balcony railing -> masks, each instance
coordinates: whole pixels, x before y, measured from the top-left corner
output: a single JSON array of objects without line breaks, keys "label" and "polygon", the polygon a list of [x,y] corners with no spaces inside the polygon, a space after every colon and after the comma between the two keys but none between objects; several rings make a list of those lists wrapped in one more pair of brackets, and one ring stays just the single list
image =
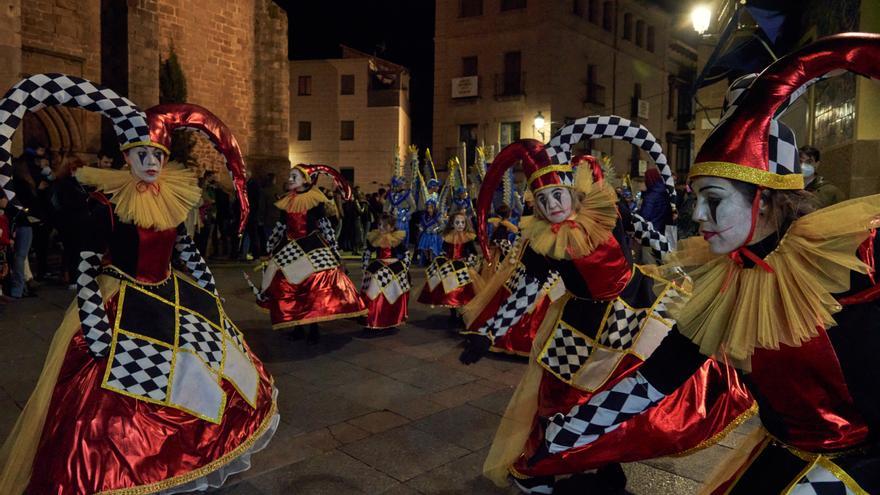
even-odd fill
[{"label": "balcony railing", "polygon": [[504,73],[496,73],[494,78],[495,86],[495,90],[494,94],[496,98],[500,98],[521,96],[525,95],[525,84],[526,72],[506,72]]}]

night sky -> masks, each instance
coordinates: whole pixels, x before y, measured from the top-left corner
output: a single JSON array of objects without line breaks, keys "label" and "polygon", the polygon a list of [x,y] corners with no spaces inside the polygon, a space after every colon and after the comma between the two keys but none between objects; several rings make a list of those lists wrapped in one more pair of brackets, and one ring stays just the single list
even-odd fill
[{"label": "night sky", "polygon": [[339,44],[344,44],[361,51],[375,55],[408,68],[411,75],[410,91],[411,101],[412,137],[414,143],[423,148],[430,146],[432,129],[434,0],[399,0],[327,1],[301,1],[276,2],[287,10],[289,26],[289,59],[336,58],[340,56]]}]

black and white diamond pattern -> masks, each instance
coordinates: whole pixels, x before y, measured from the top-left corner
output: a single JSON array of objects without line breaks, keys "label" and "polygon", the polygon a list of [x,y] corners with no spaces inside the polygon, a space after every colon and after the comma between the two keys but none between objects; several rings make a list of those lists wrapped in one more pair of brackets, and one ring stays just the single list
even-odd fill
[{"label": "black and white diamond pattern", "polygon": [[637,370],[634,375],[625,378],[610,389],[596,394],[586,404],[574,406],[567,414],[558,413],[552,417],[545,431],[545,444],[551,454],[559,453],[591,443],[602,435],[615,429],[626,420],[644,411],[664,398],[663,394],[654,388]]},{"label": "black and white diamond pattern", "polygon": [[445,262],[441,264],[438,264],[438,271],[440,278],[444,278],[455,271],[455,267],[451,261],[445,260]]},{"label": "black and white diamond pattern", "polygon": [[457,282],[459,287],[464,286],[471,282],[471,278],[469,272],[466,270],[460,270],[455,273]]},{"label": "black and white diamond pattern", "polygon": [[844,482],[839,479],[830,471],[821,465],[817,464],[803,476],[789,493],[791,495],[855,495]]},{"label": "black and white diamond pattern", "polygon": [[296,241],[289,241],[286,245],[273,255],[273,260],[282,268],[291,264],[305,255],[305,251],[300,247]]},{"label": "black and white diamond pattern", "polygon": [[216,285],[214,277],[207,264],[190,236],[183,231],[178,234],[176,241],[175,249],[178,253],[179,258],[196,281],[199,286],[209,292],[216,294]]},{"label": "black and white diamond pattern", "polygon": [[18,82],[0,100],[0,184],[10,201],[16,194],[10,189],[11,173],[11,139],[24,118],[25,112],[35,112],[47,106],[66,106],[83,108],[88,111],[101,113],[112,120],[120,144],[149,140],[149,129],[145,115],[133,102],[119,95],[114,91],[82,78],[56,73],[34,74]]},{"label": "black and white diamond pattern", "polygon": [[616,298],[610,306],[610,311],[606,320],[605,331],[599,341],[600,344],[619,350],[625,350],[631,347],[635,338],[639,332],[643,321],[647,315],[647,310],[643,309],[634,310],[625,305],[622,301]]},{"label": "black and white diamond pattern", "polygon": [[674,179],[661,145],[647,128],[637,123],[616,115],[595,115],[576,119],[571,123],[559,129],[552,137],[546,149],[552,163],[563,164],[571,162],[571,148],[585,139],[608,138],[626,141],[642,149],[648,153],[663,177],[671,203],[674,204],[676,195]]},{"label": "black and white diamond pattern", "polygon": [[246,353],[243,336],[239,330],[232,323],[229,318],[224,315],[223,321],[226,334],[237,347],[244,353]]},{"label": "black and white diamond pattern", "polygon": [[516,324],[535,302],[541,287],[541,281],[535,277],[528,275],[524,272],[516,287],[502,304],[496,314],[489,318],[483,326],[477,331],[482,334],[499,337],[507,333],[510,328]]},{"label": "black and white diamond pattern", "polygon": [[267,242],[267,251],[270,253],[274,252],[276,248],[283,239],[287,231],[287,228],[285,223],[279,220],[274,226],[272,231]]},{"label": "black and white diamond pattern", "polygon": [[523,264],[519,263],[513,271],[505,283],[510,292],[513,292],[523,283],[526,276],[526,270]]},{"label": "black and white diamond pattern", "polygon": [[551,495],[554,490],[555,481],[553,476],[546,476],[544,477],[530,477],[526,478],[510,477],[512,481],[521,492],[528,495]]},{"label": "black and white diamond pattern", "polygon": [[587,339],[571,331],[560,322],[557,326],[551,341],[540,357],[541,362],[555,374],[565,380],[571,380],[574,375],[583,365],[589,357],[593,347]]},{"label": "black and white diamond pattern", "polygon": [[180,331],[179,336],[179,346],[184,349],[189,349],[193,351],[207,363],[212,369],[219,370],[222,364],[223,356],[222,337],[207,321],[194,314],[181,310],[179,318]]},{"label": "black and white diamond pattern", "polygon": [[656,260],[663,260],[674,248],[664,234],[656,230],[651,222],[636,213],[631,214],[633,232],[634,236],[639,240],[641,245],[649,248]]},{"label": "black and white diamond pattern", "polygon": [[171,348],[119,333],[108,378],[106,384],[110,388],[123,391],[127,393],[148,398],[157,401],[164,401],[167,395],[173,352]]},{"label": "black and white diamond pattern", "polygon": [[82,328],[83,335],[91,353],[98,358],[106,356],[112,342],[112,336],[111,327],[104,306],[103,297],[97,279],[103,255],[89,251],[82,251],[81,260],[78,266],[77,289],[77,295],[78,313]]},{"label": "black and white diamond pattern", "polygon": [[336,256],[330,248],[319,248],[310,251],[307,253],[308,257],[314,268],[314,271],[317,272],[334,268],[339,264]]},{"label": "black and white diamond pattern", "polygon": [[329,219],[325,217],[318,219],[317,224],[322,236],[330,248],[335,251],[337,248],[337,241],[335,231]]},{"label": "black and white diamond pattern", "polygon": [[768,145],[769,163],[769,172],[784,175],[797,173],[801,173],[798,149],[795,136],[793,132],[789,127],[774,119],[770,120],[770,133]]}]

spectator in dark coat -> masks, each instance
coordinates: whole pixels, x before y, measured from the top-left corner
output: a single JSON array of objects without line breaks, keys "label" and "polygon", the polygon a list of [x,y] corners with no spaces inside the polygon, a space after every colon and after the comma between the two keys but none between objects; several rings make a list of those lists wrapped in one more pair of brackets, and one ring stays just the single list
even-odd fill
[{"label": "spectator in dark coat", "polygon": [[669,197],[664,183],[658,169],[654,168],[648,168],[645,174],[645,178],[646,190],[643,196],[642,203],[638,213],[647,220],[651,222],[656,230],[661,233],[664,233],[666,226],[672,223],[672,214]]}]

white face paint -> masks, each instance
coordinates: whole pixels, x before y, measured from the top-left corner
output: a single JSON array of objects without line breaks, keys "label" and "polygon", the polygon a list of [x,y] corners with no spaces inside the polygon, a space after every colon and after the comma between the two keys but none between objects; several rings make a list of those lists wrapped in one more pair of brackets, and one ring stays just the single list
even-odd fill
[{"label": "white face paint", "polygon": [[453,227],[456,232],[465,232],[467,222],[464,216],[460,215],[456,215],[453,220]]},{"label": "white face paint", "polygon": [[287,185],[288,191],[295,192],[301,192],[304,188],[307,183],[305,175],[300,169],[296,168],[291,170],[288,180]]},{"label": "white face paint", "polygon": [[163,151],[158,148],[151,146],[137,146],[125,151],[124,157],[130,168],[131,174],[140,181],[147,183],[154,183],[159,177],[162,168],[168,156]]},{"label": "white face paint", "polygon": [[699,177],[693,181],[692,186],[696,194],[697,201],[693,214],[693,220],[699,223],[701,233],[708,242],[712,252],[716,254],[727,254],[745,245],[751,228],[752,216],[752,207],[751,198],[746,198],[734,185],[730,179],[711,177]]},{"label": "white face paint", "polygon": [[560,223],[568,219],[572,213],[572,194],[570,189],[565,187],[549,187],[539,191],[535,196],[535,205],[538,210],[545,219],[552,223]]}]

